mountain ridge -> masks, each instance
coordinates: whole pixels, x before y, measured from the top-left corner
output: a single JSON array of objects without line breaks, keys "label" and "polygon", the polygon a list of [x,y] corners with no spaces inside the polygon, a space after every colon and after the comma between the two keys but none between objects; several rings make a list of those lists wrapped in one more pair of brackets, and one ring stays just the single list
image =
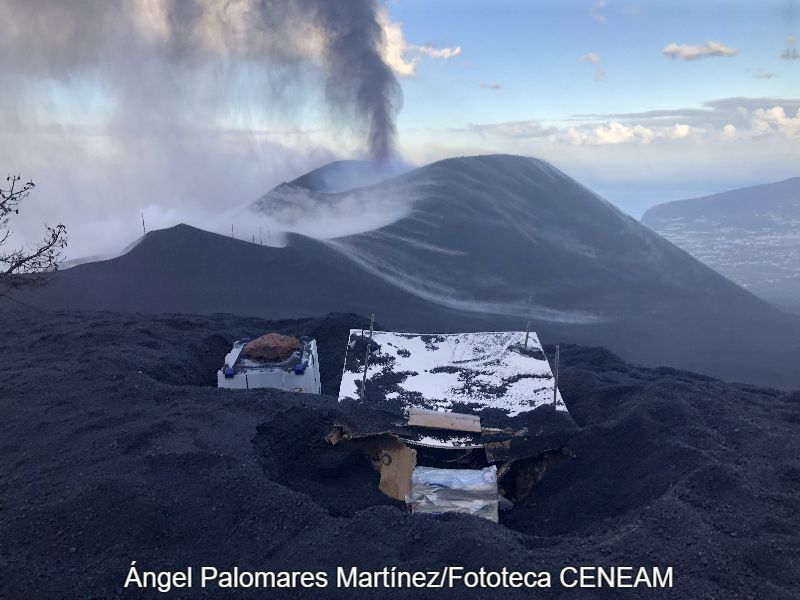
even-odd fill
[{"label": "mountain ridge", "polygon": [[392,222],[368,231],[325,241],[288,233],[284,248],[264,246],[183,226],[152,232],[127,254],[110,261],[81,265],[57,274],[49,287],[31,292],[22,299],[43,308],[110,310],[137,312],[228,313],[276,318],[290,318],[333,312],[374,313],[391,329],[422,332],[518,329],[530,321],[546,342],[560,341],[604,346],[639,364],[676,366],[732,380],[800,388],[800,374],[794,375],[788,365],[800,358],[800,320],[784,314],[712,270],[549,164],[522,157],[494,155],[441,161],[358,190],[367,209],[384,194],[408,202],[407,210]]},{"label": "mountain ridge", "polygon": [[762,298],[787,309],[800,312],[800,176],[781,181],[738,189],[693,199],[672,202],[655,206],[645,213],[642,222],[712,268]]},{"label": "mountain ridge", "polygon": [[656,219],[665,217],[676,211],[686,214],[685,209],[694,209],[697,213],[713,207],[718,208],[724,207],[726,210],[748,208],[752,201],[750,195],[764,191],[782,188],[787,188],[793,192],[800,188],[800,175],[771,183],[759,184],[682,200],[675,200],[658,204],[649,208],[642,217],[642,222],[652,221]]}]

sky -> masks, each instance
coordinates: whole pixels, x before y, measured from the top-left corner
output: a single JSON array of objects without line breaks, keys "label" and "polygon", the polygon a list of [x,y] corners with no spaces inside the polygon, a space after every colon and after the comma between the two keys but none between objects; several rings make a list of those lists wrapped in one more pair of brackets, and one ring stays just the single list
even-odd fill
[{"label": "sky", "polygon": [[140,235],[142,214],[153,228],[193,219],[212,228],[228,212],[251,202],[276,185],[336,158],[360,158],[388,152],[415,166],[451,156],[491,153],[523,154],[545,159],[637,218],[651,205],[800,175],[800,2],[790,0],[747,2],[572,0],[549,1],[401,0],[333,3],[322,0],[233,0],[227,4],[210,0],[0,0],[0,73],[5,85],[0,101],[0,165],[38,184],[15,225],[14,239],[20,243],[35,239],[44,222],[64,221],[70,232],[70,257],[114,251]]},{"label": "sky", "polygon": [[547,159],[637,217],[651,203],[797,176],[800,152],[800,67],[795,39],[800,35],[800,4],[793,2],[609,2],[398,2],[391,5],[390,15],[402,23],[406,38],[461,49],[459,55],[447,61],[421,61],[416,76],[403,79],[405,106],[399,118],[402,142],[411,154],[424,160],[446,154],[457,146],[467,151],[495,151],[534,155]]}]

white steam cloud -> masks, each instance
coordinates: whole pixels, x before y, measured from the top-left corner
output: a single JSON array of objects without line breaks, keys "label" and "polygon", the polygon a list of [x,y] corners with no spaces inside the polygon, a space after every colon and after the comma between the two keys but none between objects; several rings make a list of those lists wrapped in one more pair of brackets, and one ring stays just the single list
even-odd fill
[{"label": "white steam cloud", "polygon": [[[385,60],[387,39],[379,0],[226,0],[0,0],[0,76],[4,90],[0,97],[0,162],[8,172],[34,180],[37,186],[14,225],[16,243],[38,238],[43,223],[65,222],[70,232],[69,257],[106,252],[124,245],[141,231],[140,211],[151,212],[148,230],[175,219],[192,223],[249,202],[283,180],[335,159],[337,153],[366,153],[381,161],[394,155],[395,117],[403,102],[395,74]],[[305,128],[285,127],[293,119]]]}]

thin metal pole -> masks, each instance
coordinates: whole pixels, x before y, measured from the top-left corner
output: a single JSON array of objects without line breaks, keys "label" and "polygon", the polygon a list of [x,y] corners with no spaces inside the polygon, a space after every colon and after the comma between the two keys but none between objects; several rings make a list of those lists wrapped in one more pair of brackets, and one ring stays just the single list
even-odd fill
[{"label": "thin metal pole", "polygon": [[260,244],[263,245],[263,237],[262,232],[262,228],[260,225],[259,230]]},{"label": "thin metal pole", "polygon": [[372,312],[370,322],[370,331],[369,338],[365,355],[364,363],[364,371],[362,380],[361,397],[364,401],[366,397],[365,390],[368,367],[370,355],[371,345],[373,336],[374,320],[374,314]]},{"label": "thin metal pole", "polygon": [[526,328],[526,329],[525,341],[524,346],[526,350],[528,346],[529,335],[530,329],[530,321],[528,321]]},{"label": "thin metal pole", "polygon": [[556,345],[555,350],[555,356],[554,367],[555,367],[554,380],[553,401],[554,407],[557,403],[558,378],[559,376],[559,359],[560,349],[559,345]]},{"label": "thin metal pole", "polygon": [[231,237],[234,238],[234,226],[232,223],[231,228]]},{"label": "thin metal pole", "polygon": [[143,233],[146,234],[146,231],[144,218],[143,211],[141,214],[142,221]]}]

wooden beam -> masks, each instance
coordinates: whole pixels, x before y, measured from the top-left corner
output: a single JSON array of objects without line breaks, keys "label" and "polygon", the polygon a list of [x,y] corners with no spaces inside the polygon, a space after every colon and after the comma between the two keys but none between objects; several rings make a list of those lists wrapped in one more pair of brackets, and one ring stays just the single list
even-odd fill
[{"label": "wooden beam", "polygon": [[451,412],[444,412],[411,407],[408,416],[408,425],[432,428],[480,433],[481,431],[480,416]]}]

